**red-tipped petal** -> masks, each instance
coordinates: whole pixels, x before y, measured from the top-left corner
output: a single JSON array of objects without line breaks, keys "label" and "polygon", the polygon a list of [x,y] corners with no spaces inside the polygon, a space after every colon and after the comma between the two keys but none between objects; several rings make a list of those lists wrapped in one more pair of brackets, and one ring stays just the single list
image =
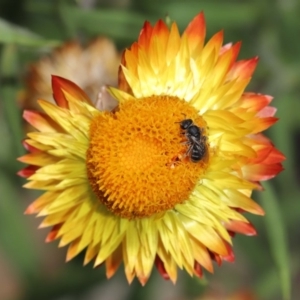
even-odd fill
[{"label": "red-tipped petal", "polygon": [[[132,54],[131,56],[136,57],[138,57],[138,48],[139,46],[137,42],[135,42],[135,44],[134,42],[128,51],[128,49],[123,52],[122,55],[121,59],[121,63],[118,70],[118,85],[119,89],[129,94],[132,94],[132,89],[129,85],[127,81],[123,71],[122,66],[127,66],[126,57],[127,56],[129,51],[133,53]],[[137,65],[136,64],[132,64],[132,67],[136,69]]]},{"label": "red-tipped petal", "polygon": [[29,144],[27,144],[29,143],[25,140],[22,141],[23,146],[28,152],[32,153],[36,153],[40,152],[40,150],[34,147]]},{"label": "red-tipped petal", "polygon": [[273,117],[275,114],[277,110],[275,107],[268,106],[264,108],[256,115],[262,118],[271,117]]},{"label": "red-tipped petal", "polygon": [[222,259],[229,262],[234,262],[235,258],[233,250],[231,246],[230,244],[229,246],[229,244],[225,242],[226,247],[228,252],[228,254],[224,256],[222,256]]},{"label": "red-tipped petal", "polygon": [[189,24],[186,29],[184,33],[187,35],[187,38],[189,46],[191,53],[196,49],[201,49],[203,46],[205,38],[206,32],[206,25],[205,18],[203,12],[202,12],[196,16]]},{"label": "red-tipped petal", "polygon": [[68,108],[69,106],[64,94],[61,88],[60,83],[61,82],[63,78],[62,78],[58,76],[52,76],[52,83],[53,97],[57,105],[63,108]]},{"label": "red-tipped petal", "polygon": [[244,60],[238,61],[232,66],[232,68],[228,74],[228,79],[232,80],[236,78],[245,79],[250,78],[252,75],[257,65],[259,59],[258,57],[254,57],[254,58],[248,60]]},{"label": "red-tipped petal", "polygon": [[139,36],[138,43],[140,45],[141,45],[147,49],[149,48],[152,32],[153,29],[152,26],[149,21],[146,21],[144,24]]},{"label": "red-tipped petal", "polygon": [[59,128],[61,131],[61,129],[49,116],[44,113],[35,111],[25,110],[23,113],[23,118],[36,129],[42,132],[56,132]]},{"label": "red-tipped petal", "polygon": [[231,221],[225,224],[226,229],[231,231],[249,236],[253,236],[257,234],[256,230],[250,222],[248,223],[241,221]]},{"label": "red-tipped petal", "polygon": [[274,147],[273,146],[271,151],[270,151],[268,156],[264,159],[263,163],[266,164],[270,164],[277,163],[281,162],[285,160],[285,156],[278,150]]},{"label": "red-tipped petal", "polygon": [[[249,164],[254,164],[261,163],[267,159],[271,154],[274,149],[279,155],[279,153],[282,155],[279,157],[285,157],[279,151],[274,148],[274,146],[269,139],[262,134],[257,134],[250,137],[252,138],[247,142],[249,142],[249,146],[253,148],[256,152],[257,153],[256,157],[249,159]],[[284,159],[282,159],[273,161],[274,162],[279,162],[283,160]]]},{"label": "red-tipped petal", "polygon": [[47,236],[45,242],[47,242],[47,243],[52,241],[56,239],[58,233],[62,225],[63,224],[58,224],[54,226],[53,226],[51,230]]},{"label": "red-tipped petal", "polygon": [[232,45],[232,43],[229,43],[221,47],[220,51],[219,52],[219,59],[229,51],[231,51],[230,62],[228,66],[228,70],[230,70],[235,62],[236,62],[237,57],[239,53],[241,46],[241,42],[235,43],[237,44]]},{"label": "red-tipped petal", "polygon": [[274,117],[266,117],[268,118],[263,118],[256,121],[256,126],[253,133],[259,133],[267,129],[277,122],[278,120],[278,118]]},{"label": "red-tipped petal", "polygon": [[142,286],[145,286],[149,279],[149,276],[142,276],[142,275],[138,277],[138,279]]},{"label": "red-tipped petal", "polygon": [[220,50],[219,55],[221,55],[226,52],[231,48],[232,48],[232,43],[228,43],[224,45],[223,45]]},{"label": "red-tipped petal", "polygon": [[195,260],[194,267],[194,273],[198,278],[202,278],[203,276],[203,271],[201,265],[197,262]]},{"label": "red-tipped petal", "polygon": [[222,259],[220,255],[216,253],[212,252],[210,252],[210,255],[212,259],[216,261],[216,262],[220,267],[222,264]]},{"label": "red-tipped petal", "polygon": [[64,94],[64,90],[65,91],[72,95],[72,96],[80,101],[85,102],[91,105],[92,105],[92,103],[86,93],[79,87],[76,84],[69,80],[59,76],[52,75],[52,83],[53,95],[55,102],[56,100],[57,105],[63,108],[69,108],[69,105],[67,100]]},{"label": "red-tipped petal", "polygon": [[243,172],[244,176],[247,180],[254,181],[263,181],[268,180],[275,177],[277,174],[284,170],[283,165],[282,167],[281,163],[275,163],[277,164],[273,164],[267,165],[269,164],[255,165],[248,165],[243,168]]},{"label": "red-tipped petal", "polygon": [[231,69],[236,60],[240,51],[241,45],[243,43],[239,42],[235,44],[231,47],[232,54],[230,66]]},{"label": "red-tipped petal", "polygon": [[224,31],[222,30],[213,35],[213,36],[208,42],[205,46],[203,51],[206,51],[206,55],[210,54],[213,51],[217,50],[218,54],[222,46],[224,35]]},{"label": "red-tipped petal", "polygon": [[120,247],[118,247],[116,251],[115,251],[109,256],[105,262],[106,266],[106,274],[107,278],[111,278],[115,273],[119,267],[122,261],[122,248]]},{"label": "red-tipped petal", "polygon": [[159,20],[155,25],[153,28],[151,36],[151,40],[152,39],[156,36],[159,36],[161,42],[167,42],[167,41],[169,34],[169,30],[166,24],[161,20]]},{"label": "red-tipped petal", "polygon": [[241,98],[241,102],[240,106],[247,109],[247,111],[255,112],[255,111],[259,113],[262,110],[270,104],[273,99],[273,97],[266,95],[251,93],[244,93]]},{"label": "red-tipped petal", "polygon": [[156,255],[155,264],[156,266],[158,271],[162,277],[166,280],[170,280],[170,277],[166,271],[163,263],[161,259],[157,256]]},{"label": "red-tipped petal", "polygon": [[17,175],[21,176],[19,177],[27,178],[34,174],[39,167],[38,166],[34,166],[30,165],[31,166],[28,166],[21,170],[17,172]]},{"label": "red-tipped petal", "polygon": [[236,233],[229,230],[228,231],[228,232],[231,238],[232,236],[232,238],[235,237]]}]

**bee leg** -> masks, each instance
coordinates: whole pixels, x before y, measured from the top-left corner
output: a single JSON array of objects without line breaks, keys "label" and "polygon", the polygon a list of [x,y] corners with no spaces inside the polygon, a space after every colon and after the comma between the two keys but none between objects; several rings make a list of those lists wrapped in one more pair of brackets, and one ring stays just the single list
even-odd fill
[{"label": "bee leg", "polygon": [[190,144],[187,151],[186,152],[185,156],[189,156],[192,150],[193,146],[193,144],[189,143]]}]

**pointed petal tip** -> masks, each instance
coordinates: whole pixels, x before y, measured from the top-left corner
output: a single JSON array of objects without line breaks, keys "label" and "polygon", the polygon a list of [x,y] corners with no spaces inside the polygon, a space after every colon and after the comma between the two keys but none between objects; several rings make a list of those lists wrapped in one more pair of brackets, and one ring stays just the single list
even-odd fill
[{"label": "pointed petal tip", "polygon": [[105,263],[106,263],[106,275],[107,279],[109,279],[114,276],[119,267],[120,263],[120,261],[117,263],[112,263],[112,261],[108,258]]},{"label": "pointed petal tip", "polygon": [[[84,258],[83,265],[84,266],[88,265],[95,257],[96,255],[96,253],[92,255],[90,255],[88,254],[88,250],[86,250],[86,253]],[[95,264],[93,267],[94,268],[96,268]]]},{"label": "pointed petal tip", "polygon": [[[28,177],[26,173],[25,171],[24,173],[24,169],[23,169],[19,171],[15,174],[18,175],[19,177],[26,178]],[[20,161],[21,161],[19,157],[17,160]]]},{"label": "pointed petal tip", "polygon": [[226,229],[237,233],[243,234],[247,236],[253,236],[257,235],[257,232],[253,225],[249,222],[248,223],[243,221],[231,221],[225,224]]},{"label": "pointed petal tip", "polygon": [[52,75],[52,83],[53,97],[56,103],[59,107],[65,108],[69,108],[69,105],[68,100],[64,92],[65,91],[67,92],[79,101],[81,101],[87,103],[92,106],[93,106],[92,102],[91,101],[85,92],[76,84],[70,80],[67,79],[56,75]]},{"label": "pointed petal tip", "polygon": [[67,108],[69,107],[68,102],[62,90],[62,88],[67,80],[59,76],[53,75],[51,75],[51,80],[53,95],[53,97],[57,105],[62,108]]},{"label": "pointed petal tip", "polygon": [[87,264],[88,266],[88,263],[91,261],[84,260],[83,264],[84,268]]},{"label": "pointed petal tip", "polygon": [[45,242],[48,243],[54,240],[58,237],[59,229],[61,228],[62,224],[62,223],[58,224],[57,224],[53,226],[51,230],[48,234],[46,238]]},{"label": "pointed petal tip", "polygon": [[210,253],[209,251],[211,257],[218,265],[219,266],[223,265],[222,264],[222,259],[220,255],[216,253],[210,251]]},{"label": "pointed petal tip", "polygon": [[51,80],[52,86],[56,86],[61,88],[61,87],[66,85],[66,84],[70,82],[73,83],[73,82],[63,77],[57,75],[53,75],[52,73],[51,78]]},{"label": "pointed petal tip", "polygon": [[149,276],[139,276],[138,279],[142,286],[144,287],[146,284],[149,278]]},{"label": "pointed petal tip", "polygon": [[35,210],[33,204],[30,204],[24,212],[24,215],[34,214],[35,212]]},{"label": "pointed petal tip", "polygon": [[199,28],[203,28],[203,27],[205,28],[206,21],[205,20],[205,16],[203,11],[202,11],[196,15],[189,24],[187,28],[188,31],[192,29],[192,27],[198,29],[199,31]]},{"label": "pointed petal tip", "polygon": [[26,117],[32,113],[32,111],[28,110],[24,110],[22,114],[22,117],[26,120],[27,120]]},{"label": "pointed petal tip", "polygon": [[262,209],[260,213],[257,215],[264,216],[266,215],[264,214],[266,214],[264,210]]},{"label": "pointed petal tip", "polygon": [[249,225],[244,232],[241,232],[248,236],[255,236],[257,235],[257,231],[256,230],[252,224],[248,223]]},{"label": "pointed petal tip", "polygon": [[[17,172],[17,175],[24,178],[28,178],[34,174],[35,174],[35,172],[40,168],[37,166],[30,165]],[[17,159],[19,160],[18,161],[22,162],[22,157],[21,157]]]},{"label": "pointed petal tip", "polygon": [[222,256],[222,259],[225,261],[230,262],[234,262],[235,261],[235,257],[233,253],[232,255],[224,256]]},{"label": "pointed petal tip", "polygon": [[194,265],[194,275],[199,278],[202,278],[203,276],[203,271],[201,265],[197,262],[195,262]]},{"label": "pointed petal tip", "polygon": [[242,41],[237,41],[234,45],[233,47],[236,47],[240,49],[242,44]]},{"label": "pointed petal tip", "polygon": [[63,77],[57,75],[51,74],[51,78],[52,82],[55,82],[61,80],[59,79],[63,79]]},{"label": "pointed petal tip", "polygon": [[138,44],[146,46],[144,47],[147,48],[148,48],[150,41],[151,36],[153,28],[150,22],[149,21],[145,21],[139,35],[138,42]]},{"label": "pointed petal tip", "polygon": [[108,279],[112,278],[115,273],[115,272],[108,270],[106,272],[106,278]]},{"label": "pointed petal tip", "polygon": [[32,146],[28,143],[29,139],[24,139],[22,142],[22,144],[26,151],[27,151],[31,153],[35,153],[40,152],[40,150]]},{"label": "pointed petal tip", "polygon": [[131,285],[135,277],[135,273],[127,272],[125,271],[126,278],[129,285]]},{"label": "pointed petal tip", "polygon": [[256,209],[255,210],[255,214],[260,216],[264,216],[265,214],[265,212],[261,206],[257,205]]},{"label": "pointed petal tip", "polygon": [[45,240],[46,243],[53,242],[51,241],[55,240],[56,236],[56,232],[50,231]]},{"label": "pointed petal tip", "polygon": [[170,280],[170,276],[169,275],[166,271],[163,263],[161,259],[157,256],[155,260],[155,265],[159,273],[162,277],[162,278],[166,280]]},{"label": "pointed petal tip", "polygon": [[67,262],[71,261],[73,257],[67,254],[65,261],[66,262]]},{"label": "pointed petal tip", "polygon": [[42,223],[38,225],[38,229],[42,229],[47,227],[47,225],[43,224],[43,221]]},{"label": "pointed petal tip", "polygon": [[229,262],[234,262],[235,258],[235,256],[232,248],[230,244],[226,243],[224,244],[226,244],[227,252],[228,252],[227,255],[222,256],[222,259]]},{"label": "pointed petal tip", "polygon": [[142,28],[143,28],[146,27],[144,28],[152,27],[151,23],[149,23],[151,22],[147,20],[145,21],[144,22]]}]

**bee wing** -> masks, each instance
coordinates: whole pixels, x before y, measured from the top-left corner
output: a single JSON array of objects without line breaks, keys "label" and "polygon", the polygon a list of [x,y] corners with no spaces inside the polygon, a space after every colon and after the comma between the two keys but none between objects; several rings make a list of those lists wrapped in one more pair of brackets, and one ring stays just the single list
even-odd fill
[{"label": "bee wing", "polygon": [[95,103],[95,106],[98,110],[103,111],[112,111],[116,109],[118,104],[117,100],[114,99],[110,94],[107,89],[107,86],[102,86],[99,93],[98,94],[97,99]]},{"label": "bee wing", "polygon": [[195,145],[199,145],[200,147],[201,143],[201,140],[197,138],[196,138],[193,136],[189,135],[190,144],[191,143],[193,143]]}]

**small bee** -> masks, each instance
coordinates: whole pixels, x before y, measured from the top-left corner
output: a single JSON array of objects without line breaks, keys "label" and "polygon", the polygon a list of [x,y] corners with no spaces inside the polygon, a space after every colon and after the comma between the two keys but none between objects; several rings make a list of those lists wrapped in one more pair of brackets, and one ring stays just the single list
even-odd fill
[{"label": "small bee", "polygon": [[192,144],[190,144],[188,149],[187,151],[187,155],[191,155],[190,156],[191,161],[196,163],[197,162],[201,161],[201,160],[204,156],[206,152],[205,143],[206,137],[201,137],[200,142]]},{"label": "small bee", "polygon": [[178,123],[180,123],[180,128],[185,131],[183,132],[187,138],[187,142],[188,148],[186,155],[189,155],[192,162],[199,162],[204,156],[206,152],[206,147],[205,145],[206,137],[202,135],[202,129],[201,129],[197,126],[193,124],[193,120],[191,119],[185,119]]}]

